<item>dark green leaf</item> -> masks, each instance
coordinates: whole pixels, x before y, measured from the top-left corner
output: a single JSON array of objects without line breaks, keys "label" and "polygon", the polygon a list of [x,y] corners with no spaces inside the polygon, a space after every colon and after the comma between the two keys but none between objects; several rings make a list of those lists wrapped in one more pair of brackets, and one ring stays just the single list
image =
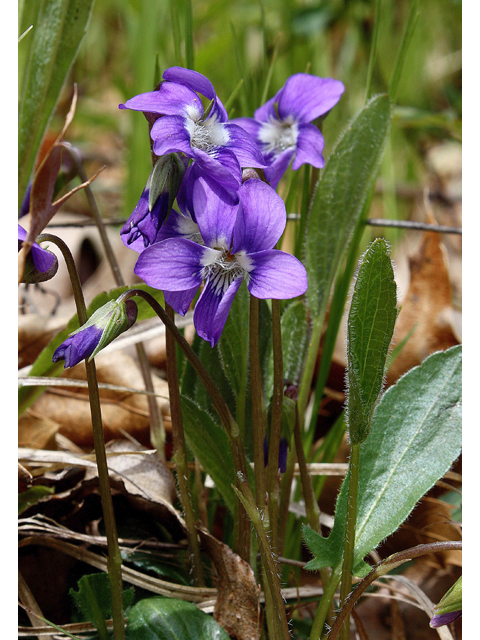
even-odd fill
[{"label": "dark green leaf", "polygon": [[94,0],[43,0],[34,27],[33,41],[30,48],[29,57],[22,85],[24,89],[20,99],[19,122],[19,146],[18,150],[19,172],[19,198],[23,196],[31,173],[39,146],[60,94],[63,85],[78,51],[82,39],[86,31]]},{"label": "dark green leaf", "polygon": [[160,597],[155,597],[142,600],[135,605],[130,612],[127,625],[126,640],[229,640],[229,636],[215,621],[212,617],[204,613],[192,603],[180,600]]},{"label": "dark green leaf", "polygon": [[[461,345],[442,352],[437,352],[406,374],[393,386],[388,389],[375,409],[368,438],[362,446],[360,462],[359,495],[355,541],[355,574],[363,558],[401,525],[421,498],[448,470],[461,451]],[[311,530],[305,530],[305,539],[315,558],[306,565],[309,570],[329,566],[338,566],[342,559],[347,501],[347,478],[343,483],[336,507],[334,528],[326,540]]]},{"label": "dark green leaf", "polygon": [[331,287],[342,260],[348,249],[350,238],[360,214],[370,186],[378,168],[382,152],[389,130],[392,113],[392,107],[387,94],[373,97],[349,125],[332,153],[317,185],[311,205],[307,226],[304,263],[308,274],[308,305],[313,317],[319,316],[323,319]]},{"label": "dark green leaf", "polygon": [[348,420],[351,444],[360,444],[365,440],[368,434],[372,414],[383,384],[386,360],[389,346],[392,338],[397,313],[396,304],[396,287],[393,270],[385,240],[378,238],[371,244],[364,256],[357,276],[348,319],[347,340],[348,382]]}]

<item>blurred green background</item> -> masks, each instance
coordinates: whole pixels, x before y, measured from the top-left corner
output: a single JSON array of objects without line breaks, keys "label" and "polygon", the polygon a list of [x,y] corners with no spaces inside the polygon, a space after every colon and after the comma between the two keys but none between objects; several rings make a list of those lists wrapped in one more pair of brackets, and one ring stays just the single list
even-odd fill
[{"label": "blurred green background", "polygon": [[[306,71],[321,76],[337,78],[345,84],[346,92],[322,125],[326,141],[325,152],[327,157],[342,129],[365,101],[365,89],[377,7],[376,0],[214,0],[96,0],[88,29],[51,123],[51,129],[59,132],[70,102],[73,82],[78,84],[79,98],[75,119],[68,136],[85,154],[87,160],[105,161],[108,168],[94,186],[102,192],[103,215],[128,217],[138,200],[151,168],[148,127],[140,113],[118,110],[118,104],[138,93],[152,90],[165,68],[174,65],[191,66],[211,79],[220,98],[226,103],[242,78],[243,82],[229,107],[230,118],[250,114],[261,104],[262,96],[271,97],[291,74]],[[399,87],[394,124],[382,165],[380,177],[387,189],[394,190],[397,184],[421,187],[425,180],[425,153],[431,145],[443,140],[461,138],[461,0],[420,0],[418,22],[407,54]],[[372,77],[371,94],[387,91],[412,2],[405,0],[382,0],[379,4],[377,55]],[[40,1],[20,2],[19,34],[34,23]],[[406,218],[408,210],[392,198],[383,197],[384,217]],[[28,33],[19,44],[19,77],[21,81],[32,35]],[[267,93],[265,89],[270,69],[271,75]]]}]

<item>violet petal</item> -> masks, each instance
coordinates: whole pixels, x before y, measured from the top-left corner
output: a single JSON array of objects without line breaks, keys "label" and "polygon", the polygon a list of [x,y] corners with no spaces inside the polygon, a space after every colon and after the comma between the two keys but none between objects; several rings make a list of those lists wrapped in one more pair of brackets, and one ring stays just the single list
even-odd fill
[{"label": "violet petal", "polygon": [[175,291],[182,291],[200,286],[202,279],[202,266],[201,262],[206,249],[199,244],[183,238],[170,238],[146,248],[140,255],[134,269],[135,274],[144,280],[148,285],[160,290]]},{"label": "violet petal", "polygon": [[234,234],[233,254],[243,250],[247,253],[253,253],[273,248],[283,233],[286,223],[286,211],[284,202],[271,186],[259,180],[247,180],[239,190],[239,194],[242,207],[238,212]]},{"label": "violet petal", "polygon": [[235,295],[242,282],[242,278],[236,278],[230,285],[225,293],[219,294],[208,280],[196,304],[194,314],[194,322],[197,333],[213,347],[218,341],[222,332]]},{"label": "violet petal", "polygon": [[301,295],[306,291],[308,284],[306,271],[302,263],[292,255],[276,250],[270,250],[248,255],[252,266],[249,270],[248,288],[251,294],[260,299],[289,299]]},{"label": "violet petal", "polygon": [[339,100],[344,90],[344,85],[340,81],[329,78],[321,78],[310,74],[298,73],[289,77],[280,93],[278,104],[279,117],[283,119],[290,115],[294,116],[298,123],[307,123],[328,112]]}]

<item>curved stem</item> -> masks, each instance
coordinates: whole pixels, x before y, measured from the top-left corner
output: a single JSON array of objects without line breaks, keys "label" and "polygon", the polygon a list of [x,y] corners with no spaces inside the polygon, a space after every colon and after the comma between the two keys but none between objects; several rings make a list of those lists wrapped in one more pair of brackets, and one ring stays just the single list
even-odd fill
[{"label": "curved stem", "polygon": [[[120,287],[125,285],[117,259],[111,246],[109,238],[92,189],[88,183],[85,187],[85,193],[99,233],[102,244],[116,284]],[[161,412],[154,396],[148,394],[147,399],[151,421],[151,439],[155,446],[161,458],[164,459],[164,452],[165,430]],[[137,343],[135,346],[138,360],[146,391],[154,393],[154,387],[150,367],[143,343]],[[63,142],[63,146],[69,154],[73,161],[78,174],[82,182],[87,182],[87,177],[77,150],[71,144]]]},{"label": "curved stem", "polygon": [[79,322],[79,326],[81,326],[87,322],[88,318],[81,284],[72,254],[64,241],[55,235],[47,233],[43,233],[37,237],[37,243],[46,242],[52,242],[59,248],[64,258],[71,283],[75,303]]},{"label": "curved stem", "polygon": [[[97,379],[94,361],[90,362],[85,361],[86,368],[95,451],[99,480],[99,488],[106,533],[108,554],[107,565],[110,580],[112,604],[112,615],[114,626],[114,640],[125,640],[125,627],[123,611],[123,597],[121,565],[122,561],[119,547],[109,479],[109,474],[106,456]],[[66,263],[71,282],[80,325],[84,324],[88,319],[81,285],[72,255],[68,247],[63,240],[51,234],[42,234],[37,238],[37,242],[46,241],[54,243],[61,251]]]},{"label": "curved stem", "polygon": [[337,617],[328,636],[329,640],[335,640],[346,618],[367,587],[371,585],[375,580],[404,563],[421,556],[437,552],[462,549],[462,542],[458,541],[447,541],[420,545],[394,554],[377,564],[373,570],[358,584],[353,591]]},{"label": "curved stem", "polygon": [[266,431],[266,420],[264,408],[263,390],[260,361],[259,356],[259,303],[257,298],[250,296],[250,321],[249,344],[251,389],[253,437],[254,463],[256,498],[256,503],[258,508],[263,512],[266,506],[266,478],[264,460],[264,442]]}]

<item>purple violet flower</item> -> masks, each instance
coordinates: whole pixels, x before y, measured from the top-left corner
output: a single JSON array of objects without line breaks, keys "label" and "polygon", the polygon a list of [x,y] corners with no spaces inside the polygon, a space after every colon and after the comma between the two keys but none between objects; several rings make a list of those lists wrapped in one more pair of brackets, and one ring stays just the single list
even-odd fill
[{"label": "purple violet flower", "polygon": [[[204,280],[205,285],[195,307],[194,322],[198,334],[214,346],[220,337],[234,297],[244,277],[251,294],[259,298],[287,299],[301,295],[307,290],[307,276],[304,266],[292,255],[273,249],[283,232],[286,222],[286,211],[283,201],[270,186],[256,179],[247,180],[238,190],[239,205],[227,204],[201,177],[196,180],[193,190],[193,207],[202,242],[189,239],[183,233],[158,242],[145,249],[140,255],[134,270],[151,287],[190,296],[190,303]],[[181,313],[184,309],[169,302],[176,311]]]},{"label": "purple violet flower", "polygon": [[130,328],[136,320],[138,311],[136,303],[131,298],[124,301],[119,302],[111,300],[95,311],[86,323],[70,334],[66,340],[57,348],[52,357],[53,362],[65,360],[64,368],[70,368],[87,358],[91,360],[96,354],[122,333]]},{"label": "purple violet flower", "polygon": [[69,368],[74,366],[86,358],[90,357],[99,343],[103,332],[102,328],[93,325],[84,329],[78,333],[72,334],[57,348],[52,357],[52,361],[56,362],[60,360],[65,360],[64,368]]},{"label": "purple violet flower", "polygon": [[323,151],[324,139],[318,128],[310,122],[327,113],[338,101],[344,90],[344,85],[338,80],[319,77],[303,73],[299,73],[291,76],[273,98],[255,111],[254,118],[238,118],[231,121],[241,126],[257,141],[269,165],[265,172],[266,178],[275,189],[293,158],[292,169],[296,170],[305,163],[321,169],[324,165]]},{"label": "purple violet flower", "polygon": [[[163,81],[157,90],[137,95],[118,106],[149,114],[149,120],[152,120],[151,114],[159,116],[153,123],[150,133],[153,143],[153,151],[158,157],[172,152],[183,153],[196,162],[205,174],[222,185],[232,196],[241,184],[241,167],[265,167],[266,163],[257,145],[243,128],[235,124],[228,123],[228,114],[216,94],[212,84],[206,77],[195,71],[178,67],[171,67],[164,72]],[[198,93],[211,101],[205,112]]]},{"label": "purple violet flower", "polygon": [[144,248],[157,241],[157,236],[172,206],[185,174],[186,162],[176,154],[170,154],[158,159],[148,179],[139,201],[120,233],[123,244],[139,252]]}]

